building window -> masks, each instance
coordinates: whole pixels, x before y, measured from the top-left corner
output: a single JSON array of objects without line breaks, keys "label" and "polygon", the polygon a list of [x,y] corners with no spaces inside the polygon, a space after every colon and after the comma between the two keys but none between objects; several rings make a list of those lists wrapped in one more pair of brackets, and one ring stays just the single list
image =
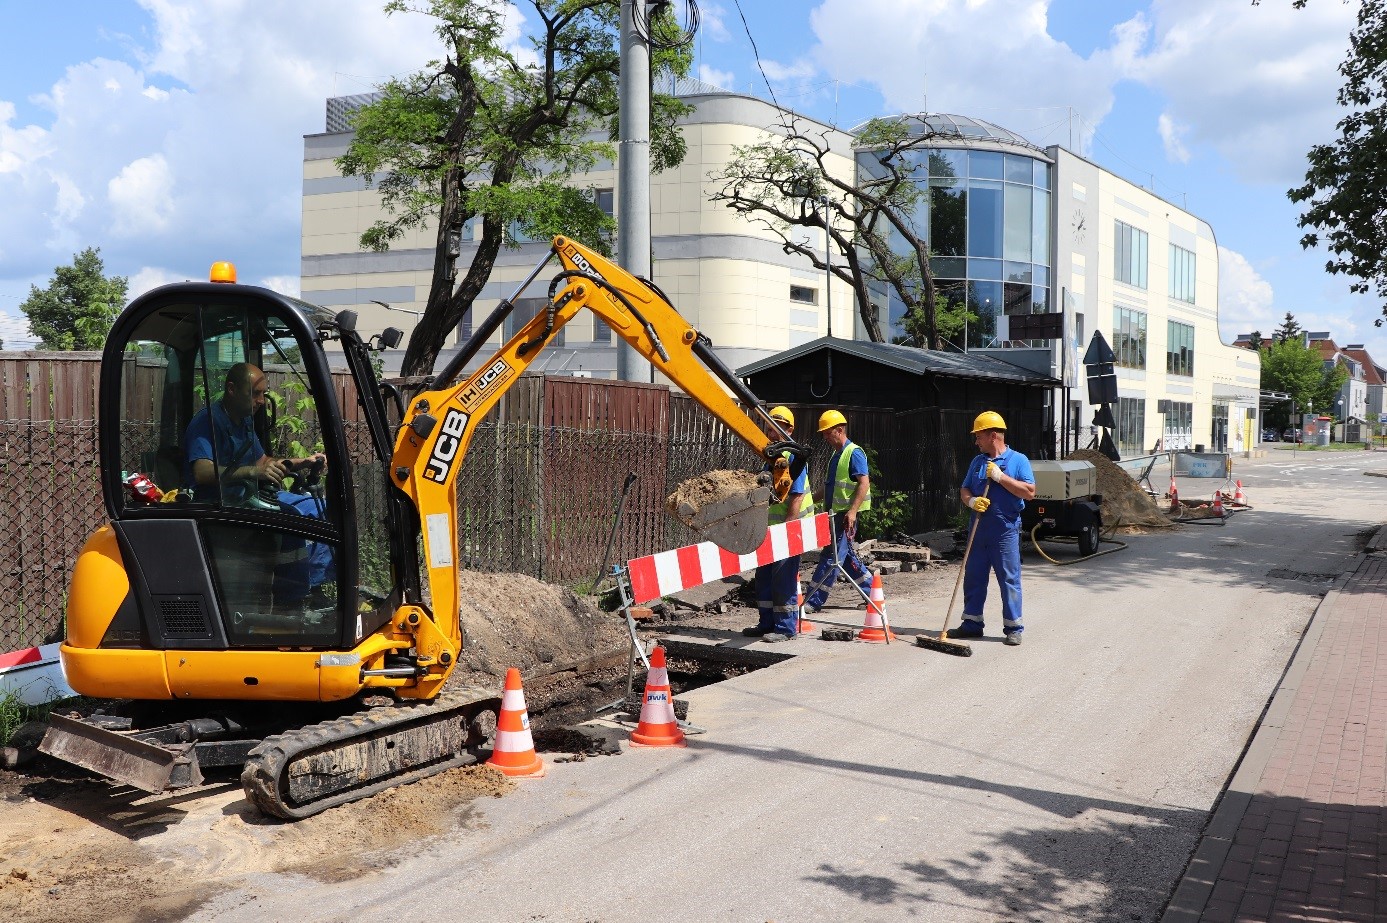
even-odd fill
[{"label": "building window", "polygon": [[1145,425],[1145,400],[1138,398],[1119,398],[1117,408],[1117,439],[1119,452],[1127,456],[1144,454],[1143,444]]},{"label": "building window", "polygon": [[814,305],[818,304],[817,293],[817,289],[810,287],[796,285],[792,284],[790,287],[790,301],[800,303]]},{"label": "building window", "polygon": [[1114,311],[1113,340],[1113,350],[1115,354],[1115,365],[1126,368],[1145,369],[1146,365],[1147,335],[1147,315],[1143,312],[1117,306]]},{"label": "building window", "polygon": [[[518,299],[515,303],[515,307],[505,321],[504,328],[507,342],[536,316],[544,312],[548,303],[547,299],[542,297]],[[546,346],[564,347],[564,339],[565,329],[561,328],[545,341]]]},{"label": "building window", "polygon": [[1171,243],[1170,249],[1169,281],[1169,297],[1189,303],[1195,303],[1195,253]]},{"label": "building window", "polygon": [[608,217],[614,217],[614,191],[610,188],[598,188],[593,190],[595,203],[602,212]]},{"label": "building window", "polygon": [[1164,419],[1164,433],[1162,443],[1162,450],[1167,451],[1192,448],[1193,420],[1193,403],[1171,401]]},{"label": "building window", "polygon": [[1147,289],[1148,236],[1146,232],[1119,221],[1115,221],[1115,251],[1114,278],[1118,281],[1143,289]]},{"label": "building window", "polygon": [[1182,376],[1192,376],[1194,359],[1194,327],[1170,319],[1168,323],[1167,354],[1167,373]]}]

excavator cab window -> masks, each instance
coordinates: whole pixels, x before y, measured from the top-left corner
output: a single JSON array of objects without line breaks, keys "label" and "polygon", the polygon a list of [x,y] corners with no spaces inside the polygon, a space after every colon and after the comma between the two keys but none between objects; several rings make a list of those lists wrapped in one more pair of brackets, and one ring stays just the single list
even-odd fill
[{"label": "excavator cab window", "polygon": [[[172,301],[142,315],[125,336],[119,380],[119,490],[107,493],[119,520],[193,520],[220,617],[220,631],[210,632],[232,647],[335,646],[348,642],[342,614],[356,599],[340,601],[337,581],[343,543],[341,491],[330,490],[330,473],[344,461],[334,457],[336,440],[324,440],[323,423],[335,411],[323,408],[323,382],[316,384],[304,359],[305,348],[318,350],[316,342],[304,343],[306,325],[290,323],[284,305],[251,295],[200,301]],[[265,476],[265,460],[301,460],[282,482]],[[140,560],[141,571],[159,581],[157,561]],[[161,527],[145,525],[123,530],[134,536]]]}]

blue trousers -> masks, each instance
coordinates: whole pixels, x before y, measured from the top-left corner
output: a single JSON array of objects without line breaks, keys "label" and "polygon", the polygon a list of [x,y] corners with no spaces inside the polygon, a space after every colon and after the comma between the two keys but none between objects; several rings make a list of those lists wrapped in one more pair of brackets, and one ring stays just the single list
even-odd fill
[{"label": "blue trousers", "polygon": [[793,637],[797,634],[799,614],[798,599],[798,578],[801,557],[797,555],[756,568],[755,580],[758,614],[758,629]]},{"label": "blue trousers", "polygon": [[965,567],[963,583],[964,602],[963,619],[979,629],[983,627],[983,612],[989,584],[989,574],[995,572],[1001,593],[1004,633],[1022,632],[1022,604],[1020,534],[1018,528],[986,529],[979,525]]},{"label": "blue trousers", "polygon": [[[853,551],[846,532],[845,513],[835,513],[833,523],[837,541],[837,554],[845,570],[866,592],[870,593],[871,575]],[[811,579],[811,585],[819,586],[805,600],[806,606],[818,608],[823,606],[827,599],[830,590],[836,582],[838,571],[833,565],[831,549],[825,548],[821,553],[819,562]]]}]

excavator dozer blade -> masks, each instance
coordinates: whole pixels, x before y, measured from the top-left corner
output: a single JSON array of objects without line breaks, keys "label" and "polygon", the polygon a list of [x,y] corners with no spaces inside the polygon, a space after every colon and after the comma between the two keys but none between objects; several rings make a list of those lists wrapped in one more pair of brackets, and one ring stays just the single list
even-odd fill
[{"label": "excavator dozer blade", "polygon": [[753,479],[750,483],[701,476],[684,482],[667,500],[667,508],[677,519],[704,539],[712,542],[732,553],[740,555],[754,553],[765,539],[771,489]]},{"label": "excavator dozer blade", "polygon": [[116,781],[153,794],[202,784],[202,778],[191,743],[170,749],[57,714],[48,717],[50,725],[38,749],[42,752]]}]

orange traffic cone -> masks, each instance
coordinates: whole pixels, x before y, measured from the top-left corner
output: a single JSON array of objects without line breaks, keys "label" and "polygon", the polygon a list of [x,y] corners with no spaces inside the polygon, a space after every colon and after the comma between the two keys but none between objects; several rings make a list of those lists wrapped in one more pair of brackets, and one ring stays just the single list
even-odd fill
[{"label": "orange traffic cone", "polygon": [[797,580],[798,633],[803,634],[809,632],[818,631],[817,627],[810,621],[804,617],[804,596],[802,592],[802,583]]},{"label": "orange traffic cone", "polygon": [[1247,499],[1240,480],[1236,480],[1235,492],[1233,498],[1233,502],[1242,505],[1247,505]]},{"label": "orange traffic cone", "polygon": [[884,623],[884,591],[879,572],[874,572],[863,629],[857,634],[857,640],[873,643],[883,643],[897,638]]},{"label": "orange traffic cone", "polygon": [[1179,504],[1178,493],[1175,477],[1172,475],[1170,480],[1169,495],[1172,507],[1173,508],[1178,507]]},{"label": "orange traffic cone", "polygon": [[672,692],[669,682],[664,649],[657,645],[652,652],[645,686],[644,699],[637,728],[631,733],[630,742],[636,746],[659,747],[685,746],[685,735],[678,727],[674,711]]},{"label": "orange traffic cone", "polygon": [[1214,513],[1220,517],[1226,516],[1226,511],[1223,505],[1222,496],[1222,491],[1216,490],[1214,494],[1213,507]]},{"label": "orange traffic cone", "polygon": [[520,670],[511,667],[507,672],[492,757],[486,763],[508,776],[517,777],[537,778],[545,775],[545,765],[535,750],[521,682]]}]

